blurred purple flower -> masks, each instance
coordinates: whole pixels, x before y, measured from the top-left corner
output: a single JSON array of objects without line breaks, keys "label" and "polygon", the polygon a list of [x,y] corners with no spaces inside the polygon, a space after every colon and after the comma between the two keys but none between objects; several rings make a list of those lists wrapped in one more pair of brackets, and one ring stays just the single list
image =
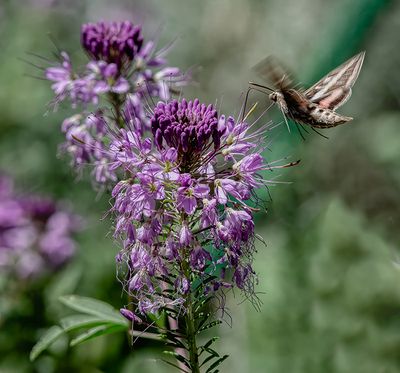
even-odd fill
[{"label": "blurred purple flower", "polygon": [[11,179],[0,175],[0,266],[2,270],[24,279],[36,277],[54,270],[65,264],[73,257],[76,247],[72,234],[80,230],[81,220],[76,216],[61,210],[53,200],[36,196],[19,196],[13,191]]}]

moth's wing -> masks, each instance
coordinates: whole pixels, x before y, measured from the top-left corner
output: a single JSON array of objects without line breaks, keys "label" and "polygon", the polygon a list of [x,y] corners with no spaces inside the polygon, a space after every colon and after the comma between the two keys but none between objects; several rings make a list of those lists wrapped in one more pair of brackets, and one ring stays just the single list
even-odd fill
[{"label": "moth's wing", "polygon": [[311,87],[304,92],[306,98],[324,108],[335,110],[346,102],[350,97],[352,92],[351,89],[357,79],[364,60],[365,52],[363,51],[348,60],[338,67],[333,70]]},{"label": "moth's wing", "polygon": [[292,75],[288,69],[279,61],[273,56],[268,56],[253,67],[253,70],[262,78],[266,81],[272,82],[275,87],[281,90],[284,89],[288,89],[292,87],[292,81],[291,77]]}]

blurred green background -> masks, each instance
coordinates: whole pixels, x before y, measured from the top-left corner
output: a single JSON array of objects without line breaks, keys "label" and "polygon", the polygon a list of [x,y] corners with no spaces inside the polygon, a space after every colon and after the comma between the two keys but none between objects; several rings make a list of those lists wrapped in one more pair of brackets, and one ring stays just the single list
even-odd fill
[{"label": "blurred green background", "polygon": [[[218,103],[224,113],[237,112],[248,81],[256,79],[250,68],[267,55],[274,54],[294,71],[298,79],[305,87],[357,52],[367,50],[366,59],[351,100],[339,112],[356,118],[351,123],[325,132],[329,141],[317,135],[308,136],[304,143],[296,132],[289,133],[283,125],[272,131],[271,160],[290,155],[294,159],[302,159],[299,166],[282,171],[279,180],[292,182],[271,187],[272,201],[268,203],[268,213],[258,215],[258,232],[266,239],[267,247],[260,245],[254,264],[259,275],[258,291],[263,305],[260,313],[237,295],[228,299],[228,311],[233,320],[222,327],[220,350],[232,356],[221,367],[221,372],[314,373],[400,373],[400,261],[398,244],[400,236],[400,47],[400,2],[385,0],[289,0],[285,1],[239,0],[170,0],[114,1],[0,0],[0,168],[15,177],[19,189],[53,196],[68,202],[87,219],[87,230],[80,235],[80,250],[75,261],[49,281],[17,293],[0,294],[0,372],[170,372],[169,368],[157,361],[149,344],[139,344],[130,350],[123,335],[103,337],[68,351],[66,341],[61,341],[32,365],[27,354],[43,329],[56,322],[62,310],[56,298],[62,294],[75,293],[105,300],[119,308],[124,301],[120,285],[116,280],[114,258],[118,248],[109,236],[110,224],[107,218],[101,219],[109,206],[109,195],[94,193],[87,174],[80,179],[69,169],[68,160],[56,157],[58,144],[63,141],[59,123],[72,112],[66,107],[54,113],[46,106],[52,97],[48,82],[29,77],[41,73],[20,59],[34,60],[27,52],[50,56],[53,48],[49,35],[76,59],[82,58],[79,43],[80,24],[88,21],[129,19],[143,24],[146,38],[159,37],[161,46],[176,38],[175,46],[170,55],[170,63],[184,69],[195,67],[197,84],[184,90],[186,96]],[[264,119],[283,120],[274,107]],[[250,98],[262,102],[267,99],[261,95]]]}]

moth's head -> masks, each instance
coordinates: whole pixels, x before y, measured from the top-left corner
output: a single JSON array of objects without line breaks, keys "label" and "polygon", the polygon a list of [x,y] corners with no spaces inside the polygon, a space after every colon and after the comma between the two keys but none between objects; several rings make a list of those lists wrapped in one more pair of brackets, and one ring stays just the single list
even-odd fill
[{"label": "moth's head", "polygon": [[281,99],[283,99],[283,97],[282,93],[278,92],[275,91],[270,94],[269,95],[269,99],[274,102],[276,102]]}]

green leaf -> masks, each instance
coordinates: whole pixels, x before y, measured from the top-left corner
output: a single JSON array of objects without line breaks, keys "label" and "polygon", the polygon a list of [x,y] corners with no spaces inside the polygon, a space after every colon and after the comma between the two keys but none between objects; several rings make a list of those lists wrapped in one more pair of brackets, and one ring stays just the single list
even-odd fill
[{"label": "green leaf", "polygon": [[162,335],[164,335],[169,339],[175,342],[175,341],[185,337],[184,336],[179,330],[167,330],[163,332]]},{"label": "green leaf", "polygon": [[209,373],[210,372],[223,362],[226,358],[228,358],[229,355],[225,355],[219,359],[212,364],[207,370],[206,373]]},{"label": "green leaf", "polygon": [[164,312],[160,314],[159,315],[149,314],[148,315],[149,319],[154,322],[156,326],[162,329],[164,329],[166,324],[166,313]]},{"label": "green leaf", "polygon": [[220,357],[220,356],[217,351],[213,350],[214,349],[207,347],[209,348],[203,347],[203,349],[211,355],[213,355],[215,357]]},{"label": "green leaf", "polygon": [[[64,318],[60,320],[60,324],[66,333],[67,332],[86,327],[91,327],[101,325],[108,325],[106,326],[114,325],[123,326],[119,324],[109,320],[109,319],[100,318],[96,316],[87,315],[83,314],[78,314],[76,315],[72,315]],[[125,326],[128,328],[128,325]]]},{"label": "green leaf", "polygon": [[217,278],[217,277],[212,275],[208,275],[208,277],[204,280],[197,279],[193,282],[192,286],[192,290],[194,291],[198,290],[203,286]]},{"label": "green leaf", "polygon": [[70,345],[71,347],[76,346],[76,345],[96,337],[117,332],[122,331],[125,329],[122,325],[115,325],[117,324],[112,325],[108,324],[109,325],[100,325],[90,329],[83,333],[79,335],[75,338],[71,340]]},{"label": "green leaf", "polygon": [[212,337],[205,345],[199,347],[203,351],[201,351],[200,355],[205,351],[210,348],[210,347],[213,343],[219,339],[219,337],[215,336],[216,337]]},{"label": "green leaf", "polygon": [[217,320],[213,321],[198,329],[198,333],[202,332],[203,331],[211,328],[222,323],[222,321],[220,320]]},{"label": "green leaf", "polygon": [[206,313],[200,313],[197,318],[201,320],[200,321],[196,329],[197,331],[201,330],[201,329],[209,319],[211,315],[209,314],[211,313],[204,314]]},{"label": "green leaf", "polygon": [[211,315],[211,313],[200,312],[195,315],[195,319],[197,320],[198,319],[207,320]]},{"label": "green leaf", "polygon": [[64,330],[61,327],[57,326],[53,326],[47,330],[41,337],[38,342],[34,345],[30,353],[30,360],[33,361],[46,349],[56,340],[63,334],[64,334]]},{"label": "green leaf", "polygon": [[162,361],[171,366],[177,369],[182,372],[187,373],[189,372],[183,369],[177,365],[173,363],[168,361],[169,360],[161,359]]},{"label": "green leaf", "polygon": [[165,343],[166,345],[174,348],[181,348],[186,350],[187,348],[179,339],[171,338],[167,337],[164,333],[165,339],[169,340],[166,342]]},{"label": "green leaf", "polygon": [[207,358],[206,357],[202,363],[201,363],[200,367],[201,367],[211,361],[211,360],[216,358],[217,357],[213,355],[209,355]]},{"label": "green leaf", "polygon": [[209,296],[209,297],[201,299],[201,300],[196,302],[195,311],[196,312],[197,312],[201,309],[205,307],[209,302],[214,300],[215,299],[214,296]]},{"label": "green leaf", "polygon": [[128,325],[128,321],[121,316],[119,312],[110,305],[108,303],[91,298],[74,295],[67,295],[65,296],[61,296],[59,299],[63,304],[72,309],[76,311],[95,316],[108,320],[120,325]]},{"label": "green leaf", "polygon": [[185,357],[173,351],[163,351],[164,354],[167,355],[173,356],[175,359],[181,362],[190,369],[191,368],[190,363]]}]

